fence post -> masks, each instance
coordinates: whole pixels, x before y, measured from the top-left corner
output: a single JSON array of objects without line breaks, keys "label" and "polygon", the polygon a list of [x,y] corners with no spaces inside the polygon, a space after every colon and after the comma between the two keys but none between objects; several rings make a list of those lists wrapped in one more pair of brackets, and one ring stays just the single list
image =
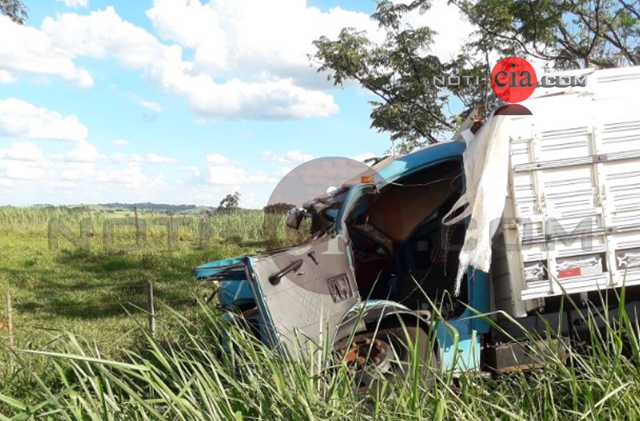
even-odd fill
[{"label": "fence post", "polygon": [[152,336],[155,337],[156,330],[155,321],[154,299],[153,294],[153,286],[152,281],[149,280],[147,284],[148,317],[149,329]]},{"label": "fence post", "polygon": [[136,236],[139,235],[139,228],[138,215],[138,211],[137,206],[134,206],[135,223],[136,231]]},{"label": "fence post", "polygon": [[9,353],[10,369],[13,374],[14,368],[14,356],[13,352],[14,344],[13,321],[11,297],[10,291],[6,291],[7,315],[7,325],[8,331],[9,349]]}]

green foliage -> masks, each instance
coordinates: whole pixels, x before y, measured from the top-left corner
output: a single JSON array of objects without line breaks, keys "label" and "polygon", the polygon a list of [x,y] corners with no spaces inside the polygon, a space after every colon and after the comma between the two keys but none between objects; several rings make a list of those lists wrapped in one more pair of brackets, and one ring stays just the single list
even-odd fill
[{"label": "green foliage", "polygon": [[[129,345],[137,339],[125,333],[146,321],[139,307],[145,308],[146,297],[144,284],[152,279],[158,302],[168,304],[187,313],[191,312],[195,297],[204,285],[195,282],[191,276],[192,269],[199,264],[243,254],[254,254],[266,248],[263,238],[263,212],[258,210],[244,210],[229,214],[216,214],[211,216],[177,215],[172,218],[177,227],[174,250],[169,247],[167,226],[153,223],[169,216],[147,213],[139,215],[139,225],[145,227],[146,241],[138,250],[121,251],[107,247],[104,234],[105,221],[110,219],[121,220],[123,213],[104,214],[99,212],[86,212],[65,208],[19,208],[1,207],[0,212],[0,292],[12,291],[16,340],[19,346],[41,346],[49,341],[53,334],[45,329],[71,330],[101,345],[101,350],[108,353],[124,345]],[[48,221],[54,217],[76,234],[80,233],[80,221],[88,217],[90,223],[87,238],[90,243],[90,252],[79,249],[63,237],[59,236],[59,250],[50,251],[48,241]],[[116,246],[135,244],[137,236],[135,225],[116,225],[114,242]],[[5,306],[3,298],[0,302],[0,338],[6,334]],[[201,238],[203,230],[209,234],[208,238]]]},{"label": "green foliage", "polygon": [[[455,375],[450,370],[425,368],[436,377],[410,375],[406,380],[382,383],[381,388],[368,395],[355,393],[345,364],[323,344],[316,344],[314,362],[306,361],[294,352],[291,359],[263,346],[244,330],[231,328],[216,310],[201,303],[197,319],[187,319],[182,313],[166,309],[165,323],[172,327],[172,336],[162,339],[153,339],[141,329],[140,345],[116,357],[105,356],[97,346],[73,334],[62,334],[43,349],[17,352],[18,369],[0,393],[0,412],[17,419],[48,418],[64,420],[94,419],[109,420],[229,420],[254,419],[277,420],[568,420],[637,420],[640,416],[640,382],[638,329],[623,312],[616,320],[594,311],[583,321],[593,326],[598,322],[605,327],[600,331],[593,329],[588,349],[577,344],[567,344],[568,363],[564,363],[553,346],[541,344],[530,348],[530,356],[543,367],[527,373],[519,372],[489,377],[470,373]],[[32,364],[35,357],[44,361],[47,370],[34,372]],[[419,355],[412,351],[410,367],[417,367]],[[525,334],[525,339],[532,341],[539,338]]]},{"label": "green foliage", "polygon": [[24,24],[28,16],[28,9],[21,0],[0,0],[0,13],[5,15],[15,22],[20,24]]},{"label": "green foliage", "polygon": [[347,81],[354,80],[381,99],[372,102],[371,127],[379,131],[390,132],[392,140],[401,140],[401,151],[409,150],[425,141],[435,142],[440,132],[452,129],[452,125],[442,111],[447,104],[447,98],[441,94],[438,88],[427,83],[432,76],[440,76],[446,68],[435,55],[423,54],[432,44],[432,32],[428,27],[412,28],[401,25],[402,16],[409,11],[419,9],[426,11],[429,5],[420,0],[407,5],[385,1],[380,3],[372,17],[386,32],[385,41],[378,45],[372,42],[365,33],[346,28],[342,30],[337,40],[322,37],[314,42],[317,52],[313,58],[320,63],[319,71],[328,73],[328,79],[341,86]]},{"label": "green foliage", "polygon": [[634,65],[640,64],[640,2],[631,0],[481,0],[477,1],[463,0],[451,0],[469,19],[479,27],[477,38],[469,45],[483,51],[495,51],[503,57],[516,55],[526,59],[532,58],[545,61],[553,68],[581,68],[593,65],[604,68]]},{"label": "green foliage", "polygon": [[264,207],[263,210],[266,213],[281,214],[285,214],[292,209],[296,207],[296,206],[292,204],[282,203],[277,203],[273,204],[270,204]]},{"label": "green foliage", "polygon": [[237,191],[232,194],[227,194],[225,198],[222,199],[217,210],[219,212],[228,212],[235,211],[239,209],[239,203],[241,194]]},{"label": "green foliage", "polygon": [[[262,250],[263,212],[243,211],[206,217],[175,216],[185,222],[179,229],[179,250],[166,250],[166,227],[153,226],[151,216],[145,214],[148,241],[144,251],[122,252],[102,249],[102,226],[108,214],[90,213],[94,233],[90,253],[66,245],[57,252],[47,250],[47,219],[55,216],[77,232],[79,221],[88,213],[66,209],[0,208],[0,288],[12,291],[16,340],[16,370],[10,370],[4,321],[0,321],[0,415],[19,419],[94,420],[204,419],[335,420],[488,420],[599,420],[640,418],[640,344],[638,329],[624,313],[613,319],[608,312],[593,310],[587,318],[571,322],[605,326],[601,332],[594,328],[587,344],[569,344],[569,363],[565,365],[547,346],[531,350],[538,364],[545,366],[532,372],[486,377],[471,372],[457,377],[451,371],[437,370],[435,384],[420,377],[409,377],[404,384],[385,383],[385,392],[365,396],[354,394],[347,368],[320,344],[314,365],[299,358],[287,359],[262,345],[244,331],[232,329],[214,308],[195,301],[204,291],[190,278],[190,271],[196,264]],[[157,299],[158,337],[150,338],[145,332],[144,283],[152,278]],[[212,235],[210,246],[202,248],[196,230],[206,220]],[[133,227],[124,227],[116,233],[117,244],[132,243],[136,237]],[[239,240],[230,241],[222,235],[225,229],[235,230]],[[522,338],[531,341],[538,338],[522,330]],[[0,303],[0,314],[5,315],[4,304]]]}]

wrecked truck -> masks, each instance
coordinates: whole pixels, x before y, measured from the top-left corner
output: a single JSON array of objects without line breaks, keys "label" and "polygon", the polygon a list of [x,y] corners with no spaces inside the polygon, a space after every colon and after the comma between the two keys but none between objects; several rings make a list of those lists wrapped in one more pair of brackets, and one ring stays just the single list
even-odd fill
[{"label": "wrecked truck", "polygon": [[[267,345],[300,351],[310,341],[344,349],[358,362],[388,369],[390,357],[405,358],[400,352],[389,352],[391,332],[397,331],[399,320],[414,333],[420,351],[429,353],[446,368],[458,371],[480,370],[487,366],[502,372],[531,366],[521,345],[522,329],[545,336],[549,328],[566,339],[587,331],[586,313],[608,302],[608,311],[617,312],[616,293],[625,288],[627,313],[634,316],[640,308],[640,114],[635,105],[640,89],[640,67],[606,70],[586,70],[570,73],[588,79],[584,87],[537,89],[525,103],[505,105],[483,121],[472,114],[450,141],[434,144],[404,156],[384,159],[369,172],[291,211],[286,225],[298,228],[303,218],[311,218],[311,237],[300,245],[260,255],[234,258],[201,265],[194,270],[195,279],[220,282],[219,306],[245,320],[257,337]],[[358,348],[373,343],[373,357],[364,361]],[[576,305],[566,305],[566,296]]]}]

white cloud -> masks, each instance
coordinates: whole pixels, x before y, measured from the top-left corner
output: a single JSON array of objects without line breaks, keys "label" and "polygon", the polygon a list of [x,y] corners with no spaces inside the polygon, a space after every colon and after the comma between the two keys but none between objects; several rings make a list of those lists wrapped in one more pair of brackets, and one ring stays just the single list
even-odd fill
[{"label": "white cloud", "polygon": [[0,100],[0,134],[12,137],[20,137],[38,139],[58,140],[78,142],[86,138],[88,134],[88,129],[78,121],[76,115],[63,116],[59,113],[45,108],[40,108],[21,100],[13,98]]},{"label": "white cloud", "polygon": [[[430,53],[437,56],[442,60],[449,60],[460,51],[461,46],[467,41],[474,30],[474,26],[461,16],[458,8],[445,1],[433,1],[430,9],[426,13],[421,14],[417,11],[411,13],[406,16],[404,22],[414,27],[428,26],[437,33],[434,37]],[[393,0],[397,3],[407,3],[409,0]]]},{"label": "white cloud", "polygon": [[108,58],[115,58],[126,67],[133,68],[143,68],[157,60],[161,59],[164,46],[152,35],[145,30],[121,19],[110,5],[104,10],[94,11],[87,15],[80,15],[73,13],[63,14],[56,18],[46,17],[42,24],[42,33],[46,34],[52,41],[53,46],[75,57]]},{"label": "white cloud", "polygon": [[24,180],[31,180],[40,179],[45,176],[45,168],[48,164],[41,149],[35,144],[31,142],[13,142],[10,149],[6,150],[0,150],[0,169],[4,171],[4,177],[9,179]]},{"label": "white cloud", "polygon": [[[8,82],[21,73],[55,75],[84,87],[93,86],[93,80],[89,74],[75,65],[75,58],[115,59],[124,66],[142,71],[145,78],[168,93],[185,97],[190,110],[211,121],[245,119],[259,120],[298,119],[329,116],[339,110],[332,96],[324,91],[330,88],[323,76],[316,73],[315,65],[310,66],[307,54],[313,53],[312,41],[324,35],[334,39],[343,27],[352,27],[366,31],[375,42],[383,41],[384,35],[366,13],[347,11],[338,7],[323,12],[316,8],[307,6],[307,0],[284,0],[273,2],[258,0],[221,0],[205,2],[199,0],[154,0],[153,7],[147,10],[147,15],[162,38],[177,44],[170,45],[163,43],[144,29],[124,20],[110,7],[83,15],[69,13],[43,19],[41,29],[15,24],[5,17],[0,18],[0,39],[12,39],[0,52],[0,68],[11,75],[2,77]],[[435,1],[432,9],[424,15],[409,16],[406,21],[415,25],[429,24],[438,32],[433,51],[441,57],[450,55],[469,34],[471,26],[459,18],[457,8]],[[157,103],[141,101],[142,105],[157,113],[161,108]],[[183,60],[183,48],[193,50],[193,61]],[[83,5],[84,0],[63,0],[68,4]]]},{"label": "white cloud", "polygon": [[[182,60],[182,49],[179,45],[166,46],[144,30],[122,20],[109,6],[104,11],[94,12],[89,16],[65,15],[56,20],[48,18],[43,22],[43,31],[55,35],[56,44],[76,55],[94,57],[114,57],[126,66],[144,69],[147,78],[169,93],[185,96],[192,111],[214,120],[239,119],[296,119],[317,116],[327,116],[339,110],[332,97],[322,91],[305,89],[295,84],[291,77],[276,77],[265,75],[259,78],[244,78],[240,71],[228,75],[201,70],[194,63]],[[313,74],[313,70],[307,67],[305,72]]]},{"label": "white cloud", "polygon": [[34,180],[43,179],[45,176],[45,171],[40,164],[26,161],[0,161],[0,168],[4,169],[5,175],[8,179],[23,180]]},{"label": "white cloud", "polygon": [[8,84],[16,82],[18,80],[17,77],[16,77],[6,70],[0,69],[0,84]]},{"label": "white cloud", "polygon": [[[449,60],[459,52],[463,44],[467,42],[472,33],[477,28],[461,15],[459,9],[455,6],[450,4],[446,1],[433,1],[430,8],[425,13],[421,13],[417,10],[409,13],[404,16],[402,20],[404,24],[415,28],[427,26],[435,33],[430,51],[426,53],[435,55],[443,61]],[[411,0],[392,0],[393,3],[401,3],[406,4],[411,3]]]},{"label": "white cloud", "polygon": [[26,142],[13,142],[11,148],[8,150],[0,150],[0,159],[5,159],[27,161],[37,161],[43,158],[43,153],[39,147],[35,143],[24,141]]},{"label": "white cloud", "polygon": [[85,88],[93,86],[93,80],[87,71],[76,67],[73,61],[74,55],[58,47],[51,36],[33,27],[13,23],[7,16],[0,15],[0,40],[11,40],[11,42],[4,42],[0,52],[0,68],[7,72],[16,73],[32,73],[56,76]]},{"label": "white cloud", "polygon": [[212,154],[206,158],[204,170],[198,166],[174,167],[161,167],[148,165],[148,155],[122,155],[120,160],[107,160],[86,141],[71,145],[67,151],[56,155],[47,155],[34,143],[26,141],[15,141],[8,148],[0,151],[0,186],[7,189],[0,202],[14,205],[40,203],[64,204],[149,201],[175,203],[194,203],[206,205],[216,205],[227,192],[236,190],[242,193],[245,206],[261,207],[266,203],[271,189],[280,177],[248,169],[220,154]]},{"label": "white cloud", "polygon": [[228,158],[221,154],[211,154],[206,157],[207,173],[207,181],[212,184],[221,185],[261,184],[269,184],[276,183],[277,179],[261,173],[250,173],[242,165],[237,165],[229,161]]},{"label": "white cloud", "polygon": [[207,156],[206,159],[207,163],[210,164],[225,165],[229,162],[228,158],[221,154],[217,153],[216,154],[212,154]]},{"label": "white cloud", "polygon": [[370,152],[366,152],[366,153],[359,154],[351,158],[352,159],[364,163],[365,160],[376,157],[374,156],[376,155]]},{"label": "white cloud", "polygon": [[95,163],[101,156],[93,145],[85,141],[81,141],[66,153],[57,155],[45,156],[41,149],[34,143],[25,141],[26,142],[13,142],[9,150],[0,150],[0,169],[4,171],[4,176],[9,179],[20,180],[40,180],[36,185],[41,191],[45,186],[46,182],[55,182],[60,179],[67,180],[76,180],[94,175]]},{"label": "white cloud", "polygon": [[311,155],[302,153],[299,151],[295,150],[287,152],[284,156],[284,161],[286,162],[301,163],[306,162],[315,158]]},{"label": "white cloud", "polygon": [[166,183],[165,174],[150,166],[145,168],[142,163],[148,163],[148,156],[140,157],[139,161],[129,159],[122,162],[106,161],[94,146],[85,141],[73,145],[65,152],[54,155],[47,155],[34,143],[26,141],[15,141],[9,148],[0,150],[0,186],[14,189],[3,196],[3,203],[16,204],[51,203],[94,203],[113,201],[163,201],[168,195],[172,197],[183,192],[179,182]]},{"label": "white cloud", "polygon": [[288,152],[281,156],[270,151],[265,151],[260,155],[275,162],[288,163],[303,163],[313,159],[314,158],[312,155],[306,154],[296,150],[288,151]]},{"label": "white cloud", "polygon": [[37,76],[32,79],[32,84],[36,86],[49,86],[51,85],[51,81],[49,77],[39,75],[41,76]]},{"label": "white cloud", "polygon": [[[258,0],[232,0],[209,2],[177,0],[155,0],[154,5],[147,13],[161,37],[195,51],[194,62],[184,62],[177,54],[180,50],[166,51],[164,64],[155,65],[151,72],[156,82],[170,91],[181,92],[188,97],[191,110],[212,119],[299,119],[317,116],[326,117],[339,111],[331,95],[321,91],[329,88],[324,76],[319,74],[310,64],[307,55],[314,52],[312,41],[323,35],[335,37],[344,26],[366,29],[378,35],[377,27],[367,14],[335,8],[325,13],[314,7],[307,7],[306,0],[288,0],[276,2],[266,2]],[[225,83],[217,83],[209,75],[225,79]]]},{"label": "white cloud", "polygon": [[160,104],[153,102],[140,99],[139,101],[138,101],[141,106],[155,113],[161,113],[163,110]]},{"label": "white cloud", "polygon": [[[182,13],[187,5],[183,0],[156,1],[148,13],[161,34],[169,34],[188,48],[196,48],[195,61],[184,61],[181,45],[165,45],[147,31],[121,19],[112,7],[82,15],[68,13],[44,19],[40,30],[14,24],[4,17],[0,24],[0,38],[16,40],[0,52],[0,66],[10,72],[56,75],[85,87],[93,86],[93,80],[86,71],[76,68],[74,59],[84,57],[101,59],[113,58],[126,67],[142,70],[147,79],[168,93],[186,97],[190,110],[213,121],[220,120],[249,119],[260,120],[326,117],[339,111],[332,96],[319,89],[328,89],[326,81],[309,66],[306,55],[311,47],[310,41],[327,32],[335,33],[344,26],[371,25],[367,15],[337,9],[325,14],[314,8],[307,8],[304,0],[286,0],[293,7],[265,7],[265,2],[220,2],[218,15],[222,20],[209,20],[211,13],[204,11],[202,16]],[[193,36],[205,40],[216,27],[224,36],[204,44],[194,45]],[[204,6],[197,1],[190,1],[188,7],[214,8],[214,2]],[[223,63],[214,57],[216,48],[224,48]],[[189,31],[195,27],[195,33],[171,34],[173,30]],[[292,37],[290,33],[302,31],[299,36]],[[183,18],[196,19],[191,22]]]},{"label": "white cloud", "polygon": [[118,163],[124,163],[132,161],[131,157],[119,152],[112,155],[111,158],[112,161]]},{"label": "white cloud", "polygon": [[95,177],[96,181],[103,183],[113,183],[131,189],[146,188],[144,189],[157,187],[165,182],[162,173],[152,177],[146,174],[142,171],[141,164],[137,162],[129,162],[124,167],[111,170],[100,170],[96,172]]},{"label": "white cloud", "polygon": [[303,118],[315,116],[327,116],[338,111],[337,106],[330,95],[320,91],[304,89],[294,84],[290,78],[276,79],[271,77],[260,80],[243,80],[236,78],[219,81],[207,73],[196,71],[193,63],[182,60],[182,49],[179,45],[166,46],[143,29],[121,19],[111,6],[104,10],[93,12],[89,15],[65,14],[56,19],[46,17],[42,25],[42,31],[50,37],[55,46],[73,56],[99,58],[113,57],[126,67],[143,69],[148,79],[169,93],[185,96],[192,111],[215,120],[234,119],[280,119]]},{"label": "white cloud", "polygon": [[140,98],[136,95],[132,93],[126,93],[126,96],[134,102],[144,108],[152,112],[152,113],[149,117],[156,119],[158,113],[161,113],[163,110],[162,106],[159,103],[145,100]]},{"label": "white cloud", "polygon": [[181,168],[185,171],[189,173],[190,173],[191,176],[196,177],[200,177],[202,173],[201,172],[200,168],[199,168],[196,166],[188,166],[183,168]]},{"label": "white cloud", "polygon": [[149,153],[144,156],[138,154],[134,154],[128,155],[120,153],[116,153],[111,156],[111,161],[121,164],[133,163],[142,164],[140,163],[156,165],[163,164],[174,164],[178,162],[177,160],[171,158],[160,156],[154,153]]},{"label": "white cloud", "polygon": [[114,145],[123,147],[127,147],[131,144],[127,141],[122,139],[117,139],[113,141]]},{"label": "white cloud", "polygon": [[89,2],[89,0],[57,0],[55,1],[62,2],[68,7],[76,7],[74,8],[81,7],[87,7]]},{"label": "white cloud", "polygon": [[195,50],[194,71],[216,74],[223,77],[240,77],[244,79],[279,78],[292,79],[297,86],[326,87],[326,80],[309,66],[308,54],[314,52],[313,41],[323,35],[336,38],[342,28],[351,27],[369,31],[377,40],[382,40],[376,24],[366,13],[347,11],[338,7],[323,12],[314,7],[307,7],[307,0],[283,0],[272,2],[261,0],[188,1],[184,0],[154,0],[154,6],[147,11],[147,15],[162,38],[176,42],[182,46]]},{"label": "white cloud", "polygon": [[278,175],[283,176],[283,177],[287,175],[287,174],[293,169],[288,167],[283,167],[278,171]]},{"label": "white cloud", "polygon": [[91,163],[97,161],[100,156],[95,146],[86,141],[80,141],[76,147],[67,153],[64,157],[66,160],[79,163]]},{"label": "white cloud", "polygon": [[[384,41],[384,33],[366,13],[348,11],[337,7],[325,12],[307,5],[307,0],[283,0],[275,2],[260,0],[154,0],[153,7],[146,12],[161,37],[194,51],[194,62],[184,62],[172,52],[165,58],[168,63],[152,71],[160,84],[171,91],[178,91],[181,86],[189,99],[192,110],[214,119],[255,118],[259,119],[304,118],[311,116],[328,116],[338,111],[338,107],[326,93],[320,91],[328,88],[324,75],[316,73],[316,64],[309,63],[308,54],[315,52],[311,42],[323,35],[335,39],[343,28],[352,27],[365,32],[376,44]],[[430,52],[443,59],[450,58],[470,35],[474,27],[460,16],[457,7],[438,0],[426,14],[411,13],[404,22],[416,26],[430,25],[437,33]],[[215,84],[211,78],[202,75],[214,75],[218,78],[228,78],[224,84]],[[164,73],[168,68],[184,70],[170,75]],[[230,109],[221,110],[218,104],[226,104]],[[252,98],[256,103],[242,101],[245,97]],[[297,99],[297,104],[292,104],[292,98]]]},{"label": "white cloud", "polygon": [[95,165],[90,162],[72,162],[61,167],[60,176],[63,180],[80,180],[93,178],[95,175]]},{"label": "white cloud", "polygon": [[233,120],[240,119],[263,120],[302,119],[312,117],[326,117],[337,112],[338,108],[331,95],[315,90],[308,90],[295,85],[291,79],[285,79],[254,81],[246,81],[235,78],[221,83],[216,82],[211,76],[203,74],[192,75],[192,63],[182,61],[180,48],[176,46],[166,49],[164,59],[150,67],[148,72],[152,80],[166,91],[186,96],[191,111],[213,120]]},{"label": "white cloud", "polygon": [[147,162],[151,164],[173,164],[178,162],[174,159],[160,156],[153,153],[149,153],[148,155],[147,153]]}]

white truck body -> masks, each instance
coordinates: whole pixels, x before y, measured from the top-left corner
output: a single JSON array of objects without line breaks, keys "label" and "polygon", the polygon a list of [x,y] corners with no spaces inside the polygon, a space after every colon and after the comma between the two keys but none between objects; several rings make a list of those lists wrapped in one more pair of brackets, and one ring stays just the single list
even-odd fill
[{"label": "white truck body", "polygon": [[640,67],[570,73],[587,77],[587,87],[537,89],[533,97],[523,103],[534,115],[513,117],[513,129],[509,133],[510,161],[508,196],[505,204],[503,225],[494,239],[491,275],[494,310],[502,310],[515,317],[525,316],[528,311],[542,306],[545,298],[566,293],[573,294],[640,284],[640,110],[636,104],[640,95]]}]

